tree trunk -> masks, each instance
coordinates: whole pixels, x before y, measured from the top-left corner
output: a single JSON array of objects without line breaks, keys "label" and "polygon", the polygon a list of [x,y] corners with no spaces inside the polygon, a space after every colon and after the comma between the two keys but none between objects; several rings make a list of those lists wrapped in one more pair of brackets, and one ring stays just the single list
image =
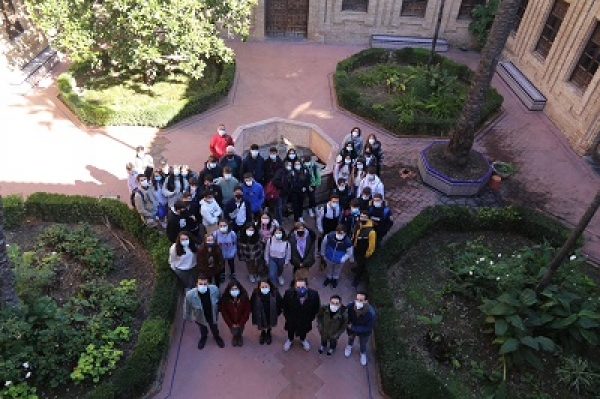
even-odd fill
[{"label": "tree trunk", "polygon": [[15,290],[15,276],[7,253],[4,232],[4,213],[2,197],[0,195],[0,307],[5,306],[9,306],[14,307],[20,303]]},{"label": "tree trunk", "polygon": [[436,51],[435,50],[437,44],[439,33],[440,28],[442,20],[444,7],[445,3],[445,0],[441,0],[436,26],[434,32],[434,36],[433,36],[431,52],[429,57],[428,66],[431,68],[433,65]]},{"label": "tree trunk", "polygon": [[541,292],[549,285],[554,274],[560,266],[574,250],[578,240],[585,230],[600,206],[600,189],[596,194],[592,202],[573,230],[570,236],[560,249],[550,264],[548,269],[536,288],[536,292]]},{"label": "tree trunk", "polygon": [[501,0],[485,46],[482,51],[478,67],[467,95],[463,109],[456,125],[451,134],[451,138],[446,151],[449,161],[461,166],[466,165],[469,153],[473,145],[475,131],[479,118],[482,105],[484,101],[498,62],[514,23],[521,0]]}]

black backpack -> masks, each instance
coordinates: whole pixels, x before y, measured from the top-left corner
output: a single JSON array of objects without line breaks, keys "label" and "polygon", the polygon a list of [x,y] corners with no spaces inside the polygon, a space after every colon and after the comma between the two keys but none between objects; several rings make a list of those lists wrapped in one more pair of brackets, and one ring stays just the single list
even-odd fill
[{"label": "black backpack", "polygon": [[137,210],[135,203],[135,196],[138,192],[141,197],[144,204],[146,203],[145,199],[143,195],[137,187],[133,189],[131,194],[130,197],[130,202],[133,209]]}]

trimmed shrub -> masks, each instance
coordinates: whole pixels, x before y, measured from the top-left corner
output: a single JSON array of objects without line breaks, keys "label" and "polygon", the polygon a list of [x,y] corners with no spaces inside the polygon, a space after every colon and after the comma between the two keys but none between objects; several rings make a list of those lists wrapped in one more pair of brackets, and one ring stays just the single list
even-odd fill
[{"label": "trimmed shrub", "polygon": [[4,228],[8,230],[15,229],[21,226],[23,222],[24,218],[25,212],[24,202],[22,196],[18,195],[10,195],[2,197],[4,213]]},{"label": "trimmed shrub", "polygon": [[[392,132],[401,135],[422,135],[443,136],[448,133],[456,123],[456,119],[440,119],[431,117],[417,116],[412,121],[402,120],[399,114],[389,107],[381,107],[362,96],[352,77],[352,72],[361,67],[379,64],[394,63],[409,65],[427,64],[430,54],[429,50],[413,48],[406,48],[398,50],[391,50],[370,48],[353,55],[338,63],[334,77],[334,81],[338,102],[342,107],[357,115],[380,125]],[[474,72],[466,66],[435,53],[434,58],[434,64],[439,64],[441,69],[456,77],[464,83],[469,83],[474,76]],[[501,106],[504,98],[492,87],[486,94],[486,99],[482,107],[478,125],[479,127],[494,114]]]},{"label": "trimmed shrub", "polygon": [[157,105],[126,110],[117,107],[113,108],[97,104],[91,101],[87,101],[75,91],[76,85],[75,79],[78,69],[77,65],[68,71],[60,75],[57,81],[59,92],[59,97],[84,124],[95,126],[118,125],[133,125],[150,126],[163,128],[169,126],[190,116],[202,113],[216,104],[227,95],[233,83],[235,75],[235,63],[223,65],[218,81],[207,90],[193,94],[183,100],[167,102]]},{"label": "trimmed shrub", "polygon": [[570,233],[569,229],[556,220],[533,210],[521,207],[491,208],[481,208],[474,210],[466,207],[450,206],[437,206],[427,208],[394,234],[384,245],[384,250],[378,251],[368,266],[368,287],[371,301],[377,310],[378,318],[375,327],[376,352],[384,391],[392,398],[415,399],[427,398],[432,399],[450,399],[454,396],[435,375],[427,370],[426,366],[409,354],[402,339],[402,330],[394,303],[395,293],[389,283],[388,269],[395,264],[412,245],[432,231],[479,231],[483,230],[504,231],[518,234],[537,242],[546,241],[556,247],[563,244]]},{"label": "trimmed shrub", "polygon": [[[136,212],[120,201],[82,196],[71,196],[38,192],[29,196],[24,205],[27,213],[20,213],[21,219],[26,216],[45,221],[60,223],[74,223],[85,222],[91,224],[99,224],[107,220],[113,226],[132,234],[151,256],[156,275],[155,285],[147,318],[142,325],[135,348],[132,354],[110,379],[95,387],[86,397],[91,398],[129,398],[143,395],[155,380],[158,368],[169,344],[169,331],[174,318],[178,296],[176,278],[167,263],[170,244],[166,237],[153,230],[146,227]],[[9,214],[16,214],[13,207],[9,207]]]}]

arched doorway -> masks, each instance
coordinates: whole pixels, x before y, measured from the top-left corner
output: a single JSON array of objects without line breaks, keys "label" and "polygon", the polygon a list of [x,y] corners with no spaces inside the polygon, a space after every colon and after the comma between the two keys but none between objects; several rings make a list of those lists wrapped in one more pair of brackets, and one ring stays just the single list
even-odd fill
[{"label": "arched doorway", "polygon": [[307,32],[309,4],[309,0],[265,0],[265,34],[269,37],[287,37],[306,38]]}]

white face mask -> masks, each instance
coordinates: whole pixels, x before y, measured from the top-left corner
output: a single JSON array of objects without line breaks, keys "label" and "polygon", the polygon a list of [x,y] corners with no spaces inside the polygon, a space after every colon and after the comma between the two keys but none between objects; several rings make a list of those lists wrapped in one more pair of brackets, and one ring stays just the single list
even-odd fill
[{"label": "white face mask", "polygon": [[254,230],[246,230],[246,233],[248,237],[252,237],[254,234]]},{"label": "white face mask", "polygon": [[371,174],[368,174],[367,176],[369,181],[374,181],[375,179],[375,175]]},{"label": "white face mask", "polygon": [[281,240],[283,236],[282,233],[276,233],[275,236],[276,239]]},{"label": "white face mask", "polygon": [[362,309],[364,306],[364,302],[356,301],[355,302],[355,308],[358,310]]},{"label": "white face mask", "polygon": [[294,169],[296,170],[300,170],[301,169],[301,165],[294,165]]},{"label": "white face mask", "polygon": [[226,180],[230,180],[232,176],[232,174],[224,174],[224,179]]},{"label": "white face mask", "polygon": [[217,166],[216,163],[208,163],[208,167],[211,168],[211,169],[216,167]]},{"label": "white face mask", "polygon": [[262,219],[261,220],[262,224],[267,225],[270,221],[270,219],[264,218]]},{"label": "white face mask", "polygon": [[376,141],[376,140],[372,138],[370,139],[369,140],[369,144],[374,145]]},{"label": "white face mask", "polygon": [[362,195],[362,199],[365,200],[369,200],[370,197],[367,195]]},{"label": "white face mask", "polygon": [[181,245],[185,247],[189,246],[190,241],[188,240],[181,240]]},{"label": "white face mask", "polygon": [[228,227],[221,227],[219,228],[220,232],[225,233],[229,232],[228,231]]},{"label": "white face mask", "polygon": [[353,132],[352,133],[352,137],[355,138],[359,136],[359,133],[355,131]]},{"label": "white face mask", "polygon": [[259,151],[257,150],[251,150],[250,152],[252,157],[256,157],[259,153]]},{"label": "white face mask", "polygon": [[253,184],[252,180],[246,180],[245,182],[246,186],[250,187],[251,185],[252,187],[252,182]]},{"label": "white face mask", "polygon": [[140,183],[142,187],[147,188],[148,188],[150,184],[149,183],[146,179],[145,181],[143,181]]},{"label": "white face mask", "polygon": [[331,304],[329,305],[331,312],[335,312],[334,313],[338,311],[340,307],[339,305],[335,305]]},{"label": "white face mask", "polygon": [[163,168],[163,170],[162,170],[165,175],[167,175],[169,173],[169,169],[167,168]]},{"label": "white face mask", "polygon": [[293,160],[294,159],[296,158],[296,154],[294,153],[290,153],[289,155],[288,153],[288,158]]},{"label": "white face mask", "polygon": [[351,162],[351,159],[347,159],[343,162],[346,162],[344,163],[348,165],[351,164],[352,160]]},{"label": "white face mask", "polygon": [[373,203],[374,207],[378,208],[382,207],[382,201],[373,201]]},{"label": "white face mask", "polygon": [[353,147],[349,146],[347,146],[346,149],[348,151],[352,151],[353,149]]},{"label": "white face mask", "polygon": [[311,164],[309,163],[304,163],[304,166],[307,168],[309,168]]},{"label": "white face mask", "polygon": [[173,172],[174,176],[179,176],[180,175],[180,171],[176,170]]},{"label": "white face mask", "polygon": [[197,287],[200,294],[203,294],[207,292],[208,288],[208,286],[204,285],[198,285],[198,287]]},{"label": "white face mask", "polygon": [[276,154],[270,154],[269,157],[271,160],[276,160],[277,156]]},{"label": "white face mask", "polygon": [[345,234],[335,234],[336,239],[339,240],[343,240],[345,236]]},{"label": "white face mask", "polygon": [[239,296],[240,292],[241,291],[237,289],[234,289],[230,290],[230,292],[231,296],[235,298]]},{"label": "white face mask", "polygon": [[223,129],[219,129],[218,131],[219,135],[224,136],[226,133],[227,132]]},{"label": "white face mask", "polygon": [[292,169],[291,165],[287,165],[286,168],[286,170],[291,171]]},{"label": "white face mask", "polygon": [[356,165],[357,169],[361,170],[364,167],[363,164],[359,163],[357,164]]},{"label": "white face mask", "polygon": [[269,294],[270,290],[269,286],[264,288],[260,288],[261,293],[265,295]]}]

